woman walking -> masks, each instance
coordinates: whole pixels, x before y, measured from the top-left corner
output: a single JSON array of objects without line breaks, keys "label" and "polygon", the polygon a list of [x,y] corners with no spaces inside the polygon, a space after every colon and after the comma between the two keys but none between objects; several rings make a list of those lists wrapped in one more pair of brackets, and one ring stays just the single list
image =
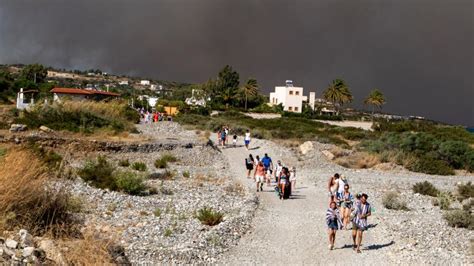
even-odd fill
[{"label": "woman walking", "polygon": [[253,170],[254,166],[254,159],[252,154],[249,154],[249,157],[245,159],[245,163],[247,171],[247,178],[251,179],[251,171]]},{"label": "woman walking", "polygon": [[278,183],[279,188],[280,186],[280,199],[283,200],[284,200],[284,198],[286,186],[289,181],[289,172],[287,167],[283,167],[281,172],[279,176]]},{"label": "woman walking", "polygon": [[353,248],[357,253],[361,253],[360,248],[364,231],[366,231],[368,226],[367,217],[371,215],[371,206],[367,201],[368,195],[364,193],[361,196],[360,200],[355,206],[355,216],[353,222],[353,230],[352,234],[353,242]]},{"label": "woman walking", "polygon": [[338,199],[340,203],[341,209],[341,213],[343,221],[344,229],[347,230],[347,226],[349,222],[349,219],[352,207],[353,200],[353,196],[352,195],[349,191],[349,185],[345,183],[344,187],[344,191],[343,191]]},{"label": "woman walking", "polygon": [[336,202],[332,201],[329,205],[329,208],[327,209],[326,216],[326,223],[328,227],[329,245],[329,250],[331,250],[334,248],[336,233],[337,230],[342,228],[342,224],[340,215]]},{"label": "woman walking", "polygon": [[290,176],[289,180],[291,184],[291,190],[292,192],[295,191],[296,185],[296,167],[295,169],[294,165],[290,171]]},{"label": "woman walking", "polygon": [[336,200],[338,198],[336,197],[338,186],[338,180],[340,176],[337,172],[335,175],[330,178],[328,182],[328,186],[329,202],[332,202]]}]

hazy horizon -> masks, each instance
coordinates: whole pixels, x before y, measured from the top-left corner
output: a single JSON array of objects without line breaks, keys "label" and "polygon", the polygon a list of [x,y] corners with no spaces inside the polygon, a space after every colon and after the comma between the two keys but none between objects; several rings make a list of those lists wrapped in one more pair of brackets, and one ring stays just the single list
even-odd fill
[{"label": "hazy horizon", "polygon": [[126,74],[164,80],[197,83],[214,77],[224,65],[229,64],[241,74],[241,83],[249,77],[255,77],[262,86],[262,91],[267,93],[291,78],[297,86],[304,87],[306,96],[310,91],[316,91],[318,98],[332,79],[340,77],[347,81],[355,97],[354,107],[363,108],[363,99],[373,87],[382,90],[387,98],[386,112],[407,115],[418,115],[448,123],[474,126],[474,70],[474,40],[474,2],[466,0],[443,1],[437,0],[390,1],[386,0],[360,1],[319,1],[243,0],[234,2],[214,0],[172,0],[151,2],[147,1],[99,0],[70,1],[0,0],[0,64],[23,63],[40,63],[58,68],[75,69],[99,69],[116,74]]}]

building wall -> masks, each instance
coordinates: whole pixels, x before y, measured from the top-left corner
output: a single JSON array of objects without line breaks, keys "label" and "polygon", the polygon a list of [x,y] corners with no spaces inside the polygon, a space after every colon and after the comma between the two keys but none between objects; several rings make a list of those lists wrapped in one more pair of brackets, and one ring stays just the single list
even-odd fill
[{"label": "building wall", "polygon": [[275,88],[275,92],[270,93],[270,103],[273,105],[283,104],[284,108],[284,111],[294,112],[301,113],[302,109],[302,102],[308,98],[303,95],[303,87],[295,87],[277,86]]}]

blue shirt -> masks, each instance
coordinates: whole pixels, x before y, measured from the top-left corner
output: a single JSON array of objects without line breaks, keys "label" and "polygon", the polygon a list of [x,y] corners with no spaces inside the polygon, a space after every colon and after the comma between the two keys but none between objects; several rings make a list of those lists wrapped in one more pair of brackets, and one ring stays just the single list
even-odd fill
[{"label": "blue shirt", "polygon": [[267,156],[268,157],[263,157],[261,161],[262,161],[262,162],[265,167],[265,168],[269,168],[270,164],[272,163],[272,159],[271,158]]}]

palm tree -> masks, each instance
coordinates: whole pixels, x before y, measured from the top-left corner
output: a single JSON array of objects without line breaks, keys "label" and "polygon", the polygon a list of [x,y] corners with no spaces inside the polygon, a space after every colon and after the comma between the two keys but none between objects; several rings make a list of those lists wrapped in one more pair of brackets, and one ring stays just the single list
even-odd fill
[{"label": "palm tree", "polygon": [[325,99],[331,102],[332,102],[336,109],[337,109],[338,105],[343,106],[344,104],[352,102],[353,98],[352,93],[351,93],[349,88],[343,79],[335,79],[330,83],[328,88],[324,91],[323,95]]},{"label": "palm tree", "polygon": [[372,105],[372,117],[373,119],[375,108],[376,107],[378,107],[380,110],[382,107],[386,102],[385,97],[382,92],[378,89],[373,89],[369,94],[367,98],[364,101],[364,103],[368,105]]},{"label": "palm tree", "polygon": [[241,90],[245,96],[245,109],[247,112],[247,108],[248,96],[254,96],[258,94],[259,84],[258,86],[257,80],[253,78],[249,78],[245,85],[244,84],[241,88]]}]

